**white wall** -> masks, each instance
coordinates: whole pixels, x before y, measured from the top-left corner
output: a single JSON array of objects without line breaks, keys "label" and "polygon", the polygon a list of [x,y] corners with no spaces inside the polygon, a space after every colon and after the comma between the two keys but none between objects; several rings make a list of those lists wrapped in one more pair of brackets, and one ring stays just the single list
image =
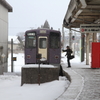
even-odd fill
[{"label": "white wall", "polygon": [[[0,70],[2,70],[3,71],[7,71],[7,63],[8,49],[8,11],[5,7],[0,4],[0,47],[3,46],[3,49],[0,49]],[[5,54],[5,58],[3,60],[1,56],[3,54],[4,54]],[[6,63],[3,64],[2,62],[2,61]],[[0,71],[0,75],[1,74],[3,73]],[[2,68],[2,63],[3,65],[3,69]]]}]

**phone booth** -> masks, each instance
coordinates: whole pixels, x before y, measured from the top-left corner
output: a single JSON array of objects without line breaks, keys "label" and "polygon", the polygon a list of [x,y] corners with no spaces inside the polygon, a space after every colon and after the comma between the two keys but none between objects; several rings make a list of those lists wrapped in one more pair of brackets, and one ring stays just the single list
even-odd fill
[{"label": "phone booth", "polygon": [[91,68],[100,68],[100,43],[98,42],[93,42],[92,45],[91,58]]}]

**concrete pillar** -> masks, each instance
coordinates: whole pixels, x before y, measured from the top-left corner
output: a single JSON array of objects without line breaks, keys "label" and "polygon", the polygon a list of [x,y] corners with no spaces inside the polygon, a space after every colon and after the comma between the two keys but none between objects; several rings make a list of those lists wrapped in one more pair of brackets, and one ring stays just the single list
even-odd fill
[{"label": "concrete pillar", "polygon": [[86,33],[86,65],[89,65],[89,33]]},{"label": "concrete pillar", "polygon": [[97,42],[97,33],[93,33],[93,42]]},{"label": "concrete pillar", "polygon": [[70,28],[69,30],[69,45],[71,49],[72,47],[72,33]]},{"label": "concrete pillar", "polygon": [[81,62],[85,61],[84,60],[84,56],[85,50],[84,52],[85,45],[84,47],[85,43],[85,34],[83,34],[85,33],[81,34]]}]

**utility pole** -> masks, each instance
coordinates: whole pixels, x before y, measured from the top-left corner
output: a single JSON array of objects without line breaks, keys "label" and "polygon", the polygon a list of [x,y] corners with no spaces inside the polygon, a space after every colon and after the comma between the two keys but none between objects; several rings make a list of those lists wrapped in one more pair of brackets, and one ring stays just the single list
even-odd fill
[{"label": "utility pole", "polygon": [[11,39],[11,72],[13,72],[13,39]]}]

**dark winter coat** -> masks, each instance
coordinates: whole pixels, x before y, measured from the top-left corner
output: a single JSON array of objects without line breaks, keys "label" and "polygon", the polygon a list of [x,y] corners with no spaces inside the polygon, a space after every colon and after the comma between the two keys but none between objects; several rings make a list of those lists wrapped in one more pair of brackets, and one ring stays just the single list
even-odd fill
[{"label": "dark winter coat", "polygon": [[62,51],[67,53],[66,54],[65,57],[67,54],[67,58],[70,58],[71,56],[72,50],[71,49],[67,49]]}]

